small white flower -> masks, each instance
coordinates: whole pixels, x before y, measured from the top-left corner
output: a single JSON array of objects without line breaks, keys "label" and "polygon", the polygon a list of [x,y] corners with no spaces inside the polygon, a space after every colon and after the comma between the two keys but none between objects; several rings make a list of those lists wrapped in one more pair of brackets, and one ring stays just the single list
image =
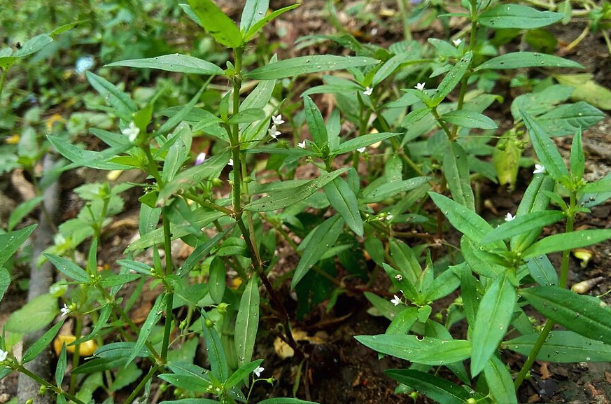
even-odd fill
[{"label": "small white flower", "polygon": [[395,274],[395,279],[400,282],[401,280],[402,282],[403,276],[401,274],[397,274],[396,276]]},{"label": "small white flower", "polygon": [[534,169],[533,174],[536,174],[545,173],[545,168],[544,166],[539,164],[535,164],[535,171]]},{"label": "small white flower", "polygon": [[64,306],[61,309],[61,316],[64,317],[70,313],[71,311],[71,310],[64,302]]},{"label": "small white flower", "polygon": [[277,139],[277,137],[281,135],[281,132],[277,130],[275,123],[268,131],[269,134],[272,138]]},{"label": "small white flower", "polygon": [[359,148],[356,150],[360,153],[361,153],[365,152],[366,148],[367,147],[363,147]]},{"label": "small white flower", "polygon": [[79,74],[80,75],[84,73],[88,70],[92,68],[94,65],[95,60],[94,60],[93,56],[89,55],[90,56],[79,57],[76,62],[75,67],[75,73]]},{"label": "small white flower", "polygon": [[393,219],[393,215],[390,214],[386,216],[386,220],[389,221],[391,221]]},{"label": "small white flower", "polygon": [[0,362],[1,362],[5,361],[8,355],[8,352],[4,351],[1,348],[0,350]]},{"label": "small white flower", "polygon": [[264,368],[260,366],[256,368],[253,372],[257,377],[260,377],[262,372],[264,371]]},{"label": "small white flower", "polygon": [[204,163],[206,158],[206,154],[202,152],[203,153],[199,153],[196,158],[195,163],[196,166],[201,164]]},{"label": "small white flower", "polygon": [[401,299],[396,295],[395,294],[392,300],[391,298],[391,303],[392,303],[396,306],[400,304],[401,303]]},{"label": "small white flower", "polygon": [[229,166],[233,166],[234,162],[233,164],[233,160],[234,159],[230,158],[228,164]]},{"label": "small white flower", "polygon": [[424,91],[425,87],[425,83],[424,82],[422,83],[418,83],[415,87],[416,89],[420,91]]},{"label": "small white flower", "polygon": [[134,142],[139,134],[140,130],[139,128],[135,126],[134,122],[131,122],[128,127],[122,130],[122,134],[126,136],[127,136],[130,141],[130,142]]},{"label": "small white flower", "polygon": [[283,119],[281,114],[279,114],[277,115],[272,117],[272,121],[274,125],[280,125],[284,123],[285,122]]},{"label": "small white flower", "polygon": [[453,40],[453,44],[456,46],[459,46],[462,42],[462,41],[460,38],[458,39]]},{"label": "small white flower", "polygon": [[505,217],[505,221],[508,222],[514,220],[515,218],[511,213],[507,213]]},{"label": "small white flower", "polygon": [[304,149],[305,149],[306,145],[306,141],[305,140],[303,141],[299,143],[298,142],[298,147]]},{"label": "small white flower", "polygon": [[363,94],[369,96],[372,94],[373,90],[373,88],[369,87],[367,87],[365,91],[364,90]]}]

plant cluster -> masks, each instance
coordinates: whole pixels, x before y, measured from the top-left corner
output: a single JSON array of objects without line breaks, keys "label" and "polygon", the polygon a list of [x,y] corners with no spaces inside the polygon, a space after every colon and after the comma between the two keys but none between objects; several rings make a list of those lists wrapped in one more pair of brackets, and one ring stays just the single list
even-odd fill
[{"label": "plant cluster", "polygon": [[[611,357],[611,312],[600,298],[568,291],[569,251],[611,239],[611,230],[574,230],[576,219],[611,197],[611,175],[595,182],[586,182],[582,132],[605,117],[599,109],[584,100],[582,92],[605,93],[591,78],[565,72],[583,65],[551,54],[556,47],[532,38],[547,38],[545,27],[572,18],[569,0],[559,12],[499,1],[464,0],[458,12],[448,13],[443,2],[400,2],[406,39],[385,47],[361,43],[350,33],[302,38],[309,43],[328,41],[355,55],[309,55],[280,60],[277,55],[252,55],[249,51],[267,24],[298,5],[270,11],[268,0],[246,0],[238,26],[211,0],[189,0],[179,8],[224,49],[209,60],[180,52],[151,56],[118,47],[106,51],[115,60],[94,74],[91,60],[80,60],[81,75],[100,95],[88,97],[87,107],[105,119],[103,127],[88,119],[89,132],[105,147],[98,151],[86,148],[81,133],[60,125],[44,138],[30,125],[0,151],[11,159],[4,172],[22,168],[32,178],[37,196],[14,209],[0,241],[0,300],[10,285],[15,255],[37,226],[18,226],[43,200],[42,191],[66,171],[84,167],[118,174],[129,169],[143,172],[141,183],[88,183],[74,190],[86,203],[79,215],[59,225],[54,242],[37,260],[51,262],[64,278],[50,291],[11,315],[0,338],[0,379],[17,370],[41,384],[40,394],[53,394],[58,403],[94,403],[97,389],[106,391],[108,404],[117,390],[133,384],[127,403],[150,401],[153,381],[162,385],[164,403],[200,404],[249,402],[254,383],[267,380],[261,359],[254,359],[259,328],[268,324],[303,363],[309,351],[294,338],[293,326],[324,300],[330,310],[342,293],[363,294],[390,323],[385,334],[355,338],[374,351],[410,361],[408,368],[387,370],[387,375],[399,382],[398,393],[421,394],[441,403],[517,403],[517,391],[536,359],[557,362],[609,361]],[[103,230],[123,208],[122,193],[137,186],[141,191],[137,240],[131,242],[112,270],[99,268],[98,255],[104,245]],[[479,186],[484,181],[516,189],[520,167],[535,167],[517,211],[496,227],[481,216]],[[21,59],[44,50],[76,26],[72,23],[23,43],[19,49],[0,49],[1,92],[9,69]],[[161,79],[154,90],[135,96],[131,81],[119,85],[117,73],[138,69],[179,73],[188,99]],[[467,29],[445,39],[431,38],[424,44],[412,39],[408,22],[413,19],[467,20]],[[511,103],[511,124],[502,131],[486,111],[505,100],[493,91],[503,84],[523,90]],[[23,366],[54,343],[58,354],[54,381],[48,381]],[[135,324],[128,314],[145,288],[161,288],[143,324]],[[278,245],[289,245],[300,259],[294,270],[278,273]],[[11,351],[24,333],[52,326],[18,358]],[[64,164],[41,174],[36,168],[45,152],[61,154]],[[136,21],[149,21],[148,4],[119,3]],[[570,156],[566,164],[552,137],[573,135]],[[527,356],[516,374],[502,361],[506,350]],[[297,296],[297,312],[290,311],[280,291],[286,280]],[[370,288],[379,267],[392,284],[387,292]],[[184,262],[175,259],[172,244],[179,239],[192,248]],[[325,120],[317,99],[319,94],[333,94],[334,103]],[[586,1],[598,28],[608,19],[608,5],[593,11]],[[296,398],[269,398],[259,404],[308,403]],[[200,137],[215,143],[206,153],[192,150]],[[541,237],[544,228],[564,223],[564,232]],[[535,49],[511,51],[515,38]],[[297,169],[308,166],[315,178],[301,179]],[[57,335],[70,317],[73,335]],[[547,256],[555,252],[563,253],[558,269]],[[457,296],[451,306],[439,308],[442,298]],[[205,363],[197,355],[202,340],[205,346]],[[449,234],[461,233],[459,244],[452,245]],[[155,43],[156,30],[146,34],[146,43]],[[304,76],[317,85],[299,86]],[[540,327],[533,313],[546,319]]]}]

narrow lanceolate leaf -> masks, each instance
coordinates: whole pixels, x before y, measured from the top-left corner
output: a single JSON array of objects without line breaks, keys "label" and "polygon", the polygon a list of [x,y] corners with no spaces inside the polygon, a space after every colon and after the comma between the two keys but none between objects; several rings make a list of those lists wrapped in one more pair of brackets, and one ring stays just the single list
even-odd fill
[{"label": "narrow lanceolate leaf", "polygon": [[460,82],[470,65],[473,55],[471,51],[469,51],[455,64],[445,76],[438,88],[432,100],[432,106],[438,106],[445,98]]},{"label": "narrow lanceolate leaf", "polygon": [[122,66],[127,67],[156,69],[173,72],[198,74],[205,75],[219,75],[223,74],[223,70],[216,65],[207,61],[186,55],[176,54],[170,54],[157,57],[140,59],[126,60],[116,62],[106,65],[108,67]]},{"label": "narrow lanceolate leaf", "polygon": [[260,199],[254,201],[244,207],[245,210],[261,212],[270,211],[285,208],[293,204],[301,201],[310,196],[322,187],[349,169],[343,168],[332,172],[323,174],[319,178],[302,185],[293,188],[270,193],[266,196]]},{"label": "narrow lanceolate leaf", "polygon": [[546,226],[553,224],[561,220],[565,217],[564,213],[560,211],[545,211],[541,212],[533,212],[518,216],[511,221],[507,221],[498,226],[485,236],[482,242],[484,244],[506,239],[537,229],[541,229]]},{"label": "narrow lanceolate leaf", "polygon": [[328,136],[326,127],[320,111],[314,102],[308,96],[304,96],[304,109],[308,127],[313,140],[320,149],[328,146]]},{"label": "narrow lanceolate leaf", "polygon": [[225,388],[229,389],[230,388],[236,385],[242,381],[250,377],[250,375],[254,370],[258,368],[263,361],[263,359],[259,359],[252,362],[247,363],[236,370],[230,377],[225,384]]},{"label": "narrow lanceolate leaf", "polygon": [[361,202],[368,203],[378,202],[395,196],[402,192],[410,191],[422,185],[428,181],[428,177],[415,177],[410,179],[401,181],[394,181],[380,185],[362,195]]},{"label": "narrow lanceolate leaf", "polygon": [[536,121],[527,114],[522,111],[523,120],[529,132],[531,142],[539,159],[545,167],[545,169],[551,176],[554,180],[558,181],[562,178],[568,178],[568,171],[560,154],[555,144],[543,130]]},{"label": "narrow lanceolate leaf", "polygon": [[[547,338],[536,359],[542,361],[561,363],[590,362],[611,362],[611,345],[607,345],[600,341],[587,338],[571,331],[552,331]],[[538,332],[528,335],[524,335],[512,340],[503,343],[504,347],[524,355],[530,354],[539,336]]]},{"label": "narrow lanceolate leaf", "polygon": [[466,154],[461,146],[455,142],[451,142],[445,152],[443,162],[443,168],[447,183],[452,195],[453,199],[457,202],[475,212],[474,195],[470,184],[469,169]]},{"label": "narrow lanceolate leaf", "polygon": [[54,325],[52,328],[51,328],[31,346],[28,349],[23,356],[21,363],[24,364],[34,359],[38,354],[44,350],[47,346],[55,337],[59,331],[64,322],[62,321]]},{"label": "narrow lanceolate leaf", "polygon": [[245,32],[244,37],[244,42],[249,42],[266,24],[279,16],[284,13],[298,7],[301,4],[295,4],[276,10],[255,23]]},{"label": "narrow lanceolate leaf", "polygon": [[611,345],[611,312],[608,308],[601,306],[602,302],[598,299],[583,295],[579,295],[571,291],[554,286],[536,287],[523,290],[520,293],[534,308],[545,316],[568,329],[586,337],[604,342]]},{"label": "narrow lanceolate leaf", "polygon": [[423,338],[415,335],[386,334],[371,336],[356,336],[357,341],[370,348],[380,353],[394,356],[398,358],[418,363],[430,365],[443,365],[458,362],[469,358],[471,351],[471,342],[464,340],[449,340],[427,337]]},{"label": "narrow lanceolate leaf", "polygon": [[202,324],[203,334],[206,345],[206,350],[212,373],[222,384],[229,378],[229,370],[226,357],[220,337],[212,324],[208,325],[207,323],[211,322],[204,310],[201,311],[202,319]]},{"label": "narrow lanceolate leaf", "polygon": [[136,106],[129,96],[120,90],[115,86],[113,84],[89,71],[87,71],[86,76],[91,85],[106,99],[115,110],[115,111],[120,118],[127,122],[131,120],[132,116],[137,110]]},{"label": "narrow lanceolate leaf", "polygon": [[[153,330],[161,318],[165,304],[165,293],[158,296],[145,321],[141,327],[138,336],[138,338],[125,365],[126,366],[134,360],[139,354],[141,350],[145,345],[145,344]],[[170,322],[170,319],[166,320]]]},{"label": "narrow lanceolate leaf", "polygon": [[393,369],[385,371],[387,375],[403,384],[411,387],[427,397],[439,403],[450,404],[464,404],[472,396],[463,388],[442,378],[417,370],[403,370]]},{"label": "narrow lanceolate leaf", "polygon": [[[524,194],[516,213],[517,218],[531,212],[537,212],[546,210],[550,199],[547,193],[552,191],[555,185],[555,181],[547,175],[535,175]],[[534,229],[533,231],[516,236],[511,239],[511,247],[512,251],[522,251],[530,246],[538,237],[540,232]]]},{"label": "narrow lanceolate leaf", "polygon": [[549,260],[546,255],[541,255],[539,256],[530,258],[526,260],[527,267],[531,276],[539,285],[544,286],[554,286],[558,284],[558,276],[556,270]]},{"label": "narrow lanceolate leaf", "polygon": [[436,205],[448,219],[453,226],[466,236],[477,243],[480,243],[483,238],[492,230],[492,227],[482,218],[473,211],[466,207],[440,194],[429,192],[429,194]]},{"label": "narrow lanceolate leaf", "polygon": [[547,26],[559,21],[563,18],[563,14],[549,11],[540,11],[530,7],[516,4],[500,4],[483,12],[478,18],[478,22],[482,25],[490,28],[497,29],[505,28],[510,29],[532,29]]},{"label": "narrow lanceolate leaf", "polygon": [[0,234],[0,267],[11,258],[16,251],[21,247],[23,243],[30,235],[33,232],[37,225],[31,225],[26,227],[19,230],[13,231],[7,232],[9,233]]},{"label": "narrow lanceolate leaf", "polygon": [[245,78],[263,80],[278,79],[305,74],[328,71],[367,66],[379,63],[377,59],[365,57],[350,57],[331,55],[316,55],[314,56],[306,56],[293,58],[270,64],[256,69],[243,75]]},{"label": "narrow lanceolate leaf", "polygon": [[0,267],[0,301],[2,301],[2,299],[11,282],[11,276],[8,270],[4,268]]},{"label": "narrow lanceolate leaf", "polygon": [[561,67],[570,68],[583,68],[583,66],[576,62],[556,56],[533,52],[515,52],[499,56],[489,60],[475,68],[475,71],[490,69],[514,69],[530,67],[550,67],[557,68]]},{"label": "narrow lanceolate leaf", "polygon": [[240,22],[240,29],[242,33],[246,33],[254,24],[263,19],[266,15],[267,11],[269,7],[269,0],[248,0],[244,6],[241,17]]},{"label": "narrow lanceolate leaf", "polygon": [[240,366],[250,362],[253,353],[259,322],[259,304],[260,300],[257,277],[252,275],[243,293],[240,303],[239,309],[236,320],[235,329],[235,335],[234,339],[236,352]]},{"label": "narrow lanceolate leaf", "polygon": [[466,128],[491,129],[495,129],[498,127],[494,121],[487,116],[477,112],[464,110],[459,110],[455,111],[452,111],[442,115],[442,120],[448,123],[458,126]]},{"label": "narrow lanceolate leaf", "polygon": [[337,148],[332,150],[332,155],[337,155],[354,151],[362,147],[365,147],[401,134],[402,133],[377,133],[358,137],[347,141],[340,144]]},{"label": "narrow lanceolate leaf", "polygon": [[497,403],[513,404],[518,402],[512,377],[505,365],[496,355],[493,355],[484,369],[484,373],[489,390],[490,393]]},{"label": "narrow lanceolate leaf", "polygon": [[239,48],[242,44],[242,36],[240,31],[233,21],[211,0],[187,0],[192,10],[199,19],[200,24],[204,27],[207,32],[214,37],[217,42],[231,48]]},{"label": "narrow lanceolate leaf", "polygon": [[473,329],[471,363],[471,372],[474,377],[483,370],[491,357],[497,349],[508,328],[514,308],[516,300],[516,291],[514,287],[510,282],[505,273],[497,278],[484,295],[479,305]]},{"label": "narrow lanceolate leaf", "polygon": [[341,178],[338,177],[324,186],[325,193],[331,204],[344,219],[346,223],[359,237],[363,237],[363,222],[360,213],[356,196],[345,181]]},{"label": "narrow lanceolate leaf", "polygon": [[525,250],[522,255],[523,259],[554,252],[589,246],[611,238],[611,229],[597,229],[593,230],[585,230],[553,235],[544,238],[534,244]]},{"label": "narrow lanceolate leaf", "polygon": [[294,288],[303,277],[322,256],[330,248],[334,245],[342,231],[344,225],[344,221],[340,215],[335,215],[324,222],[315,229],[307,244],[297,267],[291,283],[291,288]]},{"label": "narrow lanceolate leaf", "polygon": [[58,270],[68,277],[78,282],[83,283],[89,283],[90,279],[87,272],[71,261],[61,257],[51,254],[43,254]]}]

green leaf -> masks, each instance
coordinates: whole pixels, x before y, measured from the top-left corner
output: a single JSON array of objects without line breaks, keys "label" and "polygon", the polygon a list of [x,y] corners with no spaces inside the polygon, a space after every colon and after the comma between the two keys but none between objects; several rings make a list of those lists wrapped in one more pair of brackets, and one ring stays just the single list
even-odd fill
[{"label": "green leaf", "polygon": [[130,143],[124,145],[105,149],[101,152],[97,152],[84,149],[68,142],[63,138],[50,135],[46,137],[62,156],[73,162],[70,164],[57,169],[63,171],[74,168],[84,166],[104,170],[122,170],[134,168],[127,165],[111,162],[110,160],[133,147]]},{"label": "green leaf", "polygon": [[[541,174],[534,176],[531,182],[525,192],[516,213],[517,218],[532,212],[537,212],[546,210],[550,199],[547,193],[552,191],[555,185],[555,181],[547,175]],[[538,237],[541,231],[533,230],[533,231],[516,236],[511,239],[511,249],[514,251],[522,251],[530,246]]]},{"label": "green leaf", "polygon": [[269,22],[276,18],[282,14],[293,9],[297,8],[300,4],[295,4],[288,6],[275,11],[266,16],[252,25],[249,30],[245,33],[244,38],[244,42],[249,42],[260,30],[264,26]]},{"label": "green leaf", "polygon": [[[207,393],[208,388],[212,386],[211,382],[201,377],[184,374],[161,374],[157,377],[173,385],[191,392],[200,393]],[[191,400],[198,400],[196,401],[185,401],[181,400],[168,402],[164,403],[171,403],[184,402],[190,404],[199,404],[218,403],[217,401],[204,399],[188,399]]]},{"label": "green leaf", "polygon": [[384,371],[387,375],[401,383],[410,387],[434,401],[445,404],[464,404],[471,396],[465,389],[440,377],[416,370],[400,370],[393,369]]},{"label": "green leaf", "polygon": [[555,223],[565,218],[564,212],[558,211],[537,211],[517,216],[512,220],[506,221],[494,229],[483,238],[482,244],[490,243],[511,238],[517,235],[529,232],[536,229],[540,230],[544,227]]},{"label": "green leaf", "polygon": [[544,286],[554,286],[558,284],[558,276],[556,271],[554,267],[549,260],[546,255],[542,255],[533,257],[526,260],[527,267],[531,276],[539,285]]},{"label": "green leaf", "polygon": [[267,12],[269,7],[269,0],[247,0],[242,12],[240,22],[240,31],[244,33],[248,32],[251,27],[259,21],[265,18]]},{"label": "green leaf", "polygon": [[495,129],[498,127],[494,121],[485,115],[476,112],[464,110],[455,110],[442,115],[442,119],[448,123],[462,127],[467,128],[490,129]]},{"label": "green leaf", "polygon": [[0,267],[0,301],[1,303],[3,297],[11,282],[11,277],[9,272],[7,269]]},{"label": "green leaf", "polygon": [[209,292],[212,299],[216,304],[220,304],[222,300],[226,287],[226,270],[225,265],[221,259],[215,256],[210,264],[209,277],[208,283],[209,287]]},{"label": "green leaf", "polygon": [[26,303],[23,307],[11,314],[5,325],[6,331],[23,334],[34,332],[42,329],[53,321],[58,312],[57,303],[57,298],[50,294],[43,294]]},{"label": "green leaf", "polygon": [[362,147],[366,147],[373,144],[396,136],[401,135],[401,133],[377,133],[375,134],[370,134],[351,139],[341,144],[336,148],[332,150],[332,155],[338,155],[354,151]]},{"label": "green leaf", "polygon": [[325,193],[331,204],[343,218],[350,229],[356,233],[359,237],[363,237],[363,222],[360,213],[356,196],[345,181],[342,178],[338,177],[324,186]]},{"label": "green leaf", "polygon": [[89,276],[86,271],[81,268],[73,262],[62,257],[57,256],[52,254],[43,254],[58,270],[68,277],[80,283],[87,284],[91,280]]},{"label": "green leaf", "polygon": [[556,146],[535,120],[525,113],[522,112],[524,122],[529,132],[532,145],[539,159],[544,166],[546,170],[554,180],[559,181],[563,178],[568,178],[569,174],[562,157],[558,151]]},{"label": "green leaf", "polygon": [[611,344],[611,311],[606,307],[602,307],[600,299],[577,294],[571,291],[555,286],[524,288],[520,293],[535,309],[548,318],[560,324],[569,330],[589,338],[601,341],[606,344]]},{"label": "green leaf", "polygon": [[119,369],[116,373],[113,381],[109,388],[110,391],[118,391],[139,379],[143,372],[135,363],[130,363],[129,365],[123,368]]},{"label": "green leaf", "polygon": [[[576,179],[582,179],[584,173],[585,165],[585,158],[583,149],[582,138],[582,131],[580,127],[575,133],[572,142],[570,157],[570,168],[571,176]],[[607,191],[611,190],[611,182],[611,180],[606,188]]]},{"label": "green leaf", "polygon": [[259,359],[252,362],[247,363],[243,365],[234,372],[230,377],[225,384],[225,388],[231,388],[239,383],[243,380],[248,378],[253,371],[258,368],[263,361],[263,359]]},{"label": "green leaf", "polygon": [[87,70],[86,76],[91,85],[98,91],[103,98],[107,99],[110,104],[114,109],[117,115],[124,121],[129,122],[132,120],[132,114],[137,113],[137,108],[129,96],[120,90],[111,83],[99,76]]},{"label": "green leaf", "polygon": [[[67,365],[67,360],[66,347],[65,342],[62,342],[61,352],[58,359],[56,367],[55,378],[56,385],[61,389],[62,383],[65,376],[66,369]],[[58,404],[59,402],[59,396],[58,398]]]},{"label": "green leaf", "polygon": [[[611,177],[606,177],[597,181],[589,183],[578,190],[578,195],[590,194],[594,194],[607,193],[611,191]],[[581,178],[580,176],[576,178]]]},{"label": "green leaf", "polygon": [[607,110],[611,110],[611,90],[599,84],[593,80],[593,74],[578,74],[556,75],[552,76],[561,84],[574,87],[575,89],[572,94],[572,99],[577,100],[584,101],[596,107]]},{"label": "green leaf", "polygon": [[560,103],[566,101],[574,90],[573,87],[561,85],[552,85],[537,92],[522,94],[515,98],[511,105],[511,112],[513,117],[516,122],[521,120],[522,118],[520,110],[524,111],[532,116],[537,116],[553,110]]},{"label": "green leaf", "polygon": [[451,142],[445,150],[443,162],[443,169],[446,180],[454,201],[457,202],[475,212],[474,195],[470,183],[469,167],[466,154],[462,147],[457,142]]},{"label": "green leaf", "polygon": [[497,278],[486,292],[480,302],[473,329],[472,342],[473,349],[471,356],[471,372],[474,377],[481,372],[489,361],[491,357],[497,349],[507,330],[514,308],[516,300],[516,291],[505,273]]},{"label": "green leaf", "polygon": [[[393,334],[402,335],[407,334],[418,319],[418,311],[419,311],[417,307],[406,307],[392,318],[391,324],[387,327],[386,334]],[[354,337],[358,339],[359,337]]]},{"label": "green leaf", "polygon": [[205,75],[221,75],[225,72],[216,65],[205,60],[199,59],[191,56],[178,54],[169,54],[151,58],[136,59],[130,60],[126,60],[110,63],[105,67],[114,67],[119,66],[139,68],[145,68],[156,69],[173,72],[198,74]]},{"label": "green leaf", "polygon": [[515,389],[512,377],[505,365],[496,355],[493,355],[484,368],[484,372],[489,391],[496,403],[516,404],[518,403]]},{"label": "green leaf", "polygon": [[225,383],[229,376],[229,371],[227,363],[227,358],[219,336],[213,325],[210,327],[206,324],[211,321],[205,311],[201,309],[203,335],[206,345],[206,349],[208,360],[210,364],[212,373],[221,383]]},{"label": "green leaf", "polygon": [[19,204],[10,214],[8,226],[9,231],[13,230],[16,225],[25,217],[35,209],[40,203],[43,199],[43,196],[38,196],[31,199],[29,199]]},{"label": "green leaf", "polygon": [[[158,296],[149,313],[145,321],[140,328],[138,335],[138,338],[131,351],[126,364],[127,365],[133,361],[139,354],[141,350],[145,345],[145,344],[153,330],[159,321],[165,308],[165,300],[166,294],[163,293]],[[171,319],[166,319],[166,321],[171,321]]]},{"label": "green leaf", "polygon": [[218,176],[229,160],[229,153],[227,151],[214,156],[207,160],[203,163],[185,170],[176,175],[170,182],[165,185],[158,195],[157,204],[163,206],[169,201],[171,196],[181,191],[195,186],[205,180],[218,177]]},{"label": "green leaf", "polygon": [[52,42],[53,42],[53,38],[46,34],[42,34],[34,37],[30,39],[22,45],[20,49],[16,50],[11,57],[21,58],[37,52]]},{"label": "green leaf", "polygon": [[435,93],[430,106],[438,106],[445,98],[460,82],[470,65],[473,55],[472,51],[469,51],[450,69],[440,84]]},{"label": "green leaf", "polygon": [[359,67],[374,65],[380,62],[376,59],[365,57],[351,57],[331,55],[315,55],[309,56],[297,57],[269,64],[254,70],[245,74],[244,78],[250,79],[263,80],[279,79],[283,78],[312,73],[345,69]]},{"label": "green leaf", "polygon": [[420,186],[428,181],[429,177],[415,177],[410,179],[401,181],[395,181],[379,185],[372,189],[366,189],[360,199],[361,202],[368,203],[378,202],[393,197],[399,193],[412,190]]},{"label": "green leaf", "polygon": [[22,246],[24,242],[31,234],[37,226],[34,224],[16,231],[9,231],[8,233],[0,234],[0,267],[9,260],[18,249]]},{"label": "green leaf", "polygon": [[340,215],[335,215],[328,219],[316,228],[309,239],[293,276],[291,286],[292,290],[303,277],[320,259],[327,249],[331,248],[337,240],[343,229],[344,221]]},{"label": "green leaf", "polygon": [[[594,362],[611,362],[611,345],[607,345],[600,341],[584,337],[572,331],[552,331],[546,339],[544,344],[538,354],[536,360],[559,363]],[[539,333],[527,334],[503,343],[503,347],[514,351],[524,355],[529,355],[539,337]]]},{"label": "green leaf", "polygon": [[65,322],[61,321],[45,332],[43,336],[38,339],[34,344],[29,347],[23,356],[21,363],[24,364],[31,361],[43,351],[47,346],[55,337],[64,323]]},{"label": "green leaf", "polygon": [[414,251],[404,242],[396,238],[392,238],[389,240],[390,246],[390,250],[391,256],[402,275],[406,277],[413,285],[417,284],[422,273],[422,269],[418,260],[418,258]]},{"label": "green leaf", "polygon": [[604,113],[596,108],[585,102],[579,102],[574,104],[561,105],[546,113],[537,117],[536,120],[544,131],[552,136],[562,136],[572,134],[578,130],[590,128],[606,117]]},{"label": "green leaf", "polygon": [[553,252],[560,251],[589,246],[611,238],[611,229],[595,229],[593,230],[585,230],[559,234],[548,236],[532,245],[523,252],[522,257],[524,259]]},{"label": "green leaf", "polygon": [[320,149],[327,147],[328,149],[328,136],[325,124],[320,111],[314,102],[308,96],[304,96],[304,109],[308,127],[313,140]]},{"label": "green leaf", "polygon": [[257,108],[250,108],[248,109],[240,110],[237,114],[231,117],[228,121],[229,124],[240,124],[256,122],[265,118],[265,113],[263,109]]},{"label": "green leaf", "polygon": [[301,400],[294,398],[282,397],[280,398],[274,398],[266,399],[262,401],[258,402],[258,404],[316,404],[318,403],[307,401]]},{"label": "green leaf", "polygon": [[551,55],[533,52],[514,52],[492,58],[475,68],[475,71],[490,69],[516,69],[529,67],[578,68],[584,69],[582,65],[574,61]]},{"label": "green leaf", "polygon": [[253,353],[259,322],[259,306],[260,300],[258,287],[257,276],[252,275],[242,295],[235,325],[235,347],[240,367],[250,362]]},{"label": "green leaf", "polygon": [[482,218],[473,211],[462,205],[440,194],[429,192],[430,197],[437,206],[447,218],[454,227],[469,238],[479,244],[484,237],[492,230],[492,227]]},{"label": "green leaf", "polygon": [[243,43],[241,32],[232,20],[215,4],[210,0],[188,0],[191,9],[199,19],[200,23],[210,35],[214,37],[217,42],[231,48],[236,49],[241,47]]},{"label": "green leaf", "polygon": [[484,26],[495,29],[532,29],[547,26],[559,21],[563,18],[563,14],[549,11],[540,11],[533,8],[517,4],[500,4],[483,12],[478,18],[479,23]]},{"label": "green leaf", "polygon": [[318,178],[301,185],[293,188],[280,190],[276,192],[271,192],[266,196],[252,202],[243,208],[246,210],[261,212],[271,211],[285,208],[298,202],[302,201],[313,194],[318,190],[348,170],[348,168],[343,168],[329,173],[324,173]]},{"label": "green leaf", "polygon": [[471,342],[464,340],[448,340],[412,335],[390,334],[384,334],[372,336],[355,336],[355,339],[364,345],[378,352],[413,362],[429,365],[444,365],[461,361],[470,357],[471,353]]}]

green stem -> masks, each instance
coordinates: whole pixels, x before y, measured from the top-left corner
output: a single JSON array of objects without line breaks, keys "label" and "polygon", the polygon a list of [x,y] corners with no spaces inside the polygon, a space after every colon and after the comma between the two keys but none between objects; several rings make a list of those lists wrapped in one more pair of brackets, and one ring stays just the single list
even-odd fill
[{"label": "green stem", "polygon": [[441,118],[441,117],[438,112],[436,107],[432,107],[430,110],[432,114],[436,120],[448,137],[449,141],[455,141],[456,139],[455,135],[451,133],[449,129],[445,123]]},{"label": "green stem", "polygon": [[146,376],[142,379],[138,385],[126,400],[123,404],[130,404],[136,397],[149,380],[157,371],[160,367],[159,365],[156,365],[152,367],[151,368]]},{"label": "green stem", "polygon": [[[75,319],[76,324],[75,325],[75,330],[74,334],[77,338],[81,338],[82,328],[82,318],[79,314]],[[76,344],[75,347],[72,364],[74,370],[78,366],[80,357],[80,344]],[[70,395],[75,393],[77,378],[78,375],[71,371],[70,380],[70,384],[69,389]]]},{"label": "green stem", "polygon": [[[0,77],[0,100],[1,102],[1,97],[3,90],[7,74],[8,70],[9,69],[1,68],[0,70],[2,70],[2,73]],[[1,104],[0,106],[1,108]]]},{"label": "green stem", "polygon": [[73,395],[69,393],[64,391],[59,387],[56,386],[45,380],[36,374],[32,372],[20,364],[15,370],[26,375],[38,383],[42,386],[43,385],[58,395],[61,394],[70,400],[77,404],[85,404],[85,403]]},{"label": "green stem", "polygon": [[[554,320],[548,319],[527,359],[515,380],[514,385],[517,391],[519,387],[534,363],[544,343],[555,324]],[[570,197],[569,207],[567,210],[567,221],[565,229],[565,233],[569,233],[573,231],[574,225],[576,201],[576,196],[575,192],[571,192]],[[560,288],[566,288],[568,276],[569,258],[570,250],[564,250],[563,253],[559,283]]]},{"label": "green stem", "polygon": [[166,315],[162,345],[161,358],[164,364],[167,360],[167,356],[169,344],[169,340],[172,329],[172,321],[173,317],[172,312],[173,300],[174,292],[168,291],[166,295]]}]

